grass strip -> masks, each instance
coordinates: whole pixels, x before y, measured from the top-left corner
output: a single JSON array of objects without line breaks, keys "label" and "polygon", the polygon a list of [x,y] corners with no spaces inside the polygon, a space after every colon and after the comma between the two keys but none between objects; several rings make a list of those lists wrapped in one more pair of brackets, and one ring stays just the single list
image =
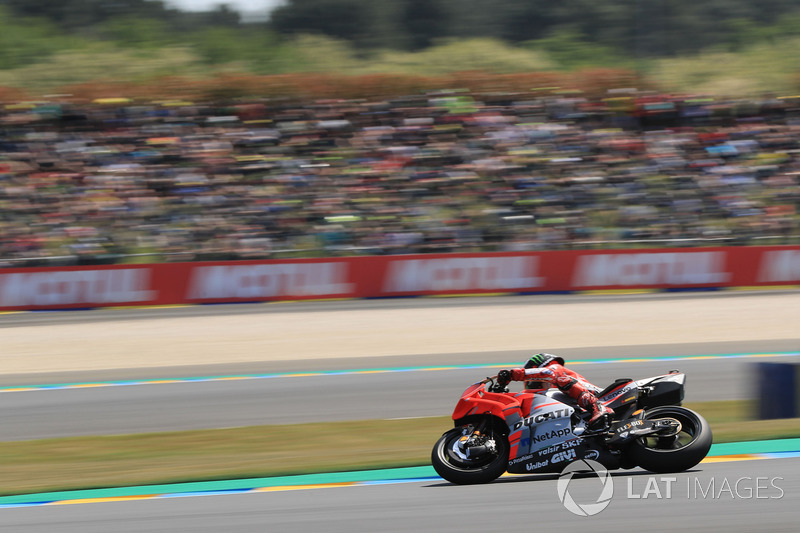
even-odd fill
[{"label": "grass strip", "polygon": [[403,420],[373,420],[349,422],[265,426],[110,436],[77,437],[0,443],[0,495],[149,484],[215,480],[420,465],[429,462],[430,449],[435,441],[448,427],[448,417]]},{"label": "grass strip", "polygon": [[[430,451],[437,438],[453,424],[448,416],[426,418],[264,426],[112,436],[79,437],[0,443],[0,495],[183,482],[216,480],[425,465],[430,463]],[[686,404],[705,416],[711,424],[715,443],[780,438],[800,437],[799,419],[749,421],[750,402],[732,401]]]}]

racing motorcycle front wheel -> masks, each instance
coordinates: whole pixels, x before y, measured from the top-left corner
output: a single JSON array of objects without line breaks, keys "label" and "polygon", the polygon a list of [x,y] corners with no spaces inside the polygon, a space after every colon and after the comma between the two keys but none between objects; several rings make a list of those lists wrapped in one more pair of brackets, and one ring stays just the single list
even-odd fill
[{"label": "racing motorcycle front wheel", "polygon": [[466,425],[449,431],[442,435],[433,447],[431,458],[433,467],[440,476],[446,480],[456,484],[476,484],[490,482],[504,473],[507,468],[509,456],[509,446],[507,438],[501,434],[490,433],[486,434],[476,430],[472,425]]},{"label": "racing motorcycle front wheel", "polygon": [[645,411],[644,419],[664,421],[665,429],[657,434],[641,437],[632,443],[630,451],[632,461],[639,466],[652,472],[661,473],[685,471],[695,466],[707,455],[712,443],[712,433],[708,422],[699,414],[683,407],[675,406],[664,406]]}]

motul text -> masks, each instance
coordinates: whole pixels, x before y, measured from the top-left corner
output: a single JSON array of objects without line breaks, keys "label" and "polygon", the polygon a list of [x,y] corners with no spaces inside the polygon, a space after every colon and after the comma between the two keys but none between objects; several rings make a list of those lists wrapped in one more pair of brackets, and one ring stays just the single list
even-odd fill
[{"label": "motul text", "polygon": [[155,295],[150,289],[151,270],[147,268],[130,269],[47,271],[15,273],[0,275],[0,307],[36,306],[55,306],[93,304],[141,303],[151,300]]},{"label": "motul text", "polygon": [[789,282],[800,283],[800,251],[796,250],[785,250],[783,251],[773,251],[763,254],[758,276],[757,282],[780,282],[785,283]]},{"label": "motul text", "polygon": [[275,260],[236,262],[172,263],[130,266],[52,267],[21,269],[0,269],[0,310],[50,309],[120,305],[167,305],[195,303],[337,298],[370,298],[423,295],[506,292],[535,293],[632,288],[654,289],[711,288],[800,284],[800,246],[767,246],[763,247],[727,247],[684,250],[641,250],[634,253],[619,251],[569,251],[469,254],[439,254],[404,256],[372,256],[322,259]]},{"label": "motul text", "polygon": [[354,289],[347,281],[348,264],[340,261],[335,263],[291,263],[228,265],[194,268],[187,293],[188,300],[219,299],[248,299],[271,298],[282,296],[323,296],[349,294]]},{"label": "motul text", "polygon": [[685,286],[719,284],[727,282],[731,275],[724,270],[725,262],[725,254],[721,252],[690,252],[686,253],[601,254],[580,256],[573,281],[574,287],[621,286]]},{"label": "motul text", "polygon": [[488,290],[515,290],[530,289],[541,286],[545,280],[537,276],[538,258],[534,256],[510,257],[467,257],[395,260],[391,262],[383,287],[386,293],[442,292],[453,291]]}]

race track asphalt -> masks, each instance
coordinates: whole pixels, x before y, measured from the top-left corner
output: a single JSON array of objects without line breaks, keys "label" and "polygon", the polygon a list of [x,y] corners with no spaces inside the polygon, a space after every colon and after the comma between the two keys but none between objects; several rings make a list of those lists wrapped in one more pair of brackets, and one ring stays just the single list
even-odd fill
[{"label": "race track asphalt", "polygon": [[[320,361],[317,366],[305,362],[293,372],[326,370],[391,368],[395,370],[382,373],[362,372],[300,376],[271,371],[265,364],[257,374],[236,372],[239,368],[212,368],[191,376],[158,372],[155,382],[114,382],[106,386],[27,390],[8,389],[0,394],[0,441],[21,440],[86,435],[103,435],[293,423],[449,415],[461,391],[473,382],[497,373],[498,368],[455,368],[440,370],[412,369],[421,363],[424,367],[453,364],[494,365],[521,361],[526,353],[506,352],[491,354],[464,354],[360,361],[347,360],[337,369],[335,361]],[[638,358],[716,354],[784,352],[797,345],[793,342],[669,345],[593,350],[566,350],[560,353],[572,360],[581,360],[573,368],[598,385],[604,385],[619,377],[643,378],[678,369],[687,373],[687,402],[749,398],[753,393],[753,364],[766,361],[800,361],[800,356],[789,357],[727,358],[640,361],[627,363],[589,362],[624,353],[626,358]],[[159,382],[168,378],[191,378],[199,376],[253,376],[248,379],[199,381]]]},{"label": "race track asphalt", "polygon": [[[0,530],[18,533],[140,533],[146,531],[178,533],[253,533],[274,532],[313,533],[350,533],[357,531],[404,533],[411,531],[449,533],[507,530],[558,531],[615,531],[792,532],[797,532],[797,510],[800,505],[800,479],[796,459],[771,459],[702,464],[685,473],[655,475],[639,470],[612,472],[613,495],[605,509],[590,518],[569,513],[559,500],[556,476],[526,476],[502,478],[488,485],[456,486],[440,480],[242,494],[214,494],[206,496],[0,509]],[[567,489],[572,499],[580,504],[595,502],[601,489],[597,476],[571,480]]]},{"label": "race track asphalt", "polygon": [[[507,349],[503,351],[294,360],[270,360],[246,363],[11,375],[0,375],[0,441],[21,440],[83,435],[101,435],[310,422],[448,415],[465,386],[500,370],[496,365],[519,365],[531,352]],[[664,360],[669,357],[743,354],[800,353],[800,327],[796,339],[737,342],[708,342],[568,348],[557,352],[591,381],[602,386],[619,377],[643,378],[677,369],[688,373],[686,402],[750,398],[754,394],[753,364],[766,361],[800,361],[800,357],[755,357]],[[10,314],[0,317],[0,328],[36,326],[46,336],[49,326],[86,322],[102,328],[110,322],[209,316],[227,316],[328,310],[332,311],[437,308],[445,314],[465,305],[483,305],[489,313],[494,305],[564,305],[568,303],[670,300],[692,301],[713,298],[722,304],[747,302],[747,295],[689,293],[627,296],[560,296],[467,298],[328,302],[299,302],[277,305],[229,305]],[[191,380],[195,378],[244,376],[250,379]],[[637,361],[612,363],[606,359],[633,359]],[[362,372],[371,369],[392,369],[381,373]],[[74,385],[98,382],[106,386]],[[298,373],[317,374],[304,376],[286,375]]]},{"label": "race track asphalt", "polygon": [[[212,494],[202,496],[0,509],[0,530],[16,533],[59,533],[221,532],[335,532],[370,531],[393,532],[423,531],[456,532],[508,529],[626,531],[797,531],[797,510],[800,505],[800,471],[796,457],[701,464],[691,472],[656,476],[637,470],[613,473],[614,495],[607,509],[590,518],[573,515],[559,502],[556,476],[514,476],[481,486],[455,486],[439,480],[241,494]],[[0,376],[0,440],[20,440],[73,435],[109,434],[328,420],[448,415],[464,387],[505,365],[523,361],[528,351],[501,351],[250,363]],[[574,368],[599,385],[622,376],[641,378],[677,368],[688,373],[687,401],[747,398],[752,394],[752,363],[773,360],[798,362],[798,357],[722,357],[664,360],[675,356],[793,353],[800,351],[800,330],[796,338],[766,341],[663,343],[560,350],[559,355],[577,363]],[[152,310],[75,313],[28,313],[1,317],[0,328],[21,325],[47,325],[90,321],[99,325],[126,317],[176,316],[176,310]],[[180,316],[265,312],[264,306],[204,306],[177,310]],[[597,478],[571,481],[570,490],[577,497],[590,497],[597,488]],[[362,302],[356,306],[419,305],[413,299],[389,303]],[[250,379],[195,381],[183,378],[245,376]],[[439,300],[424,305],[457,306],[458,300]],[[290,308],[298,312],[318,308],[317,304],[301,304]],[[417,368],[462,364],[461,368],[439,370]],[[601,362],[609,358],[653,360],[629,362]],[[489,368],[467,368],[463,365],[493,365]],[[360,370],[393,369],[379,374]],[[652,483],[660,488],[659,498],[652,491]],[[318,374],[310,376],[286,376],[306,372]],[[75,386],[86,382],[103,386]],[[153,383],[174,378],[179,382]],[[327,307],[354,305],[329,303]],[[666,498],[666,485],[673,490]]]}]

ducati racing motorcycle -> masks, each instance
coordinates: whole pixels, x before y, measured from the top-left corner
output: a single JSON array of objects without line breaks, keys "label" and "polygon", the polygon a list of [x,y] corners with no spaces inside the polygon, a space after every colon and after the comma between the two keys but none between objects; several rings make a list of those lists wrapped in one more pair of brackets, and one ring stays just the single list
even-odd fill
[{"label": "ducati racing motorcycle", "polygon": [[707,455],[713,440],[708,422],[698,413],[680,406],[684,396],[685,374],[672,370],[667,374],[641,380],[619,379],[597,394],[599,401],[615,411],[610,423],[601,429],[588,429],[586,422],[592,414],[580,408],[574,399],[555,388],[535,391],[511,392],[493,376],[471,385],[462,395],[452,415],[456,426],[442,435],[432,450],[432,465],[442,478],[456,484],[488,483],[504,473],[559,473],[571,462],[582,459],[596,460],[608,470],[638,468],[658,473],[685,471],[695,466]]}]

